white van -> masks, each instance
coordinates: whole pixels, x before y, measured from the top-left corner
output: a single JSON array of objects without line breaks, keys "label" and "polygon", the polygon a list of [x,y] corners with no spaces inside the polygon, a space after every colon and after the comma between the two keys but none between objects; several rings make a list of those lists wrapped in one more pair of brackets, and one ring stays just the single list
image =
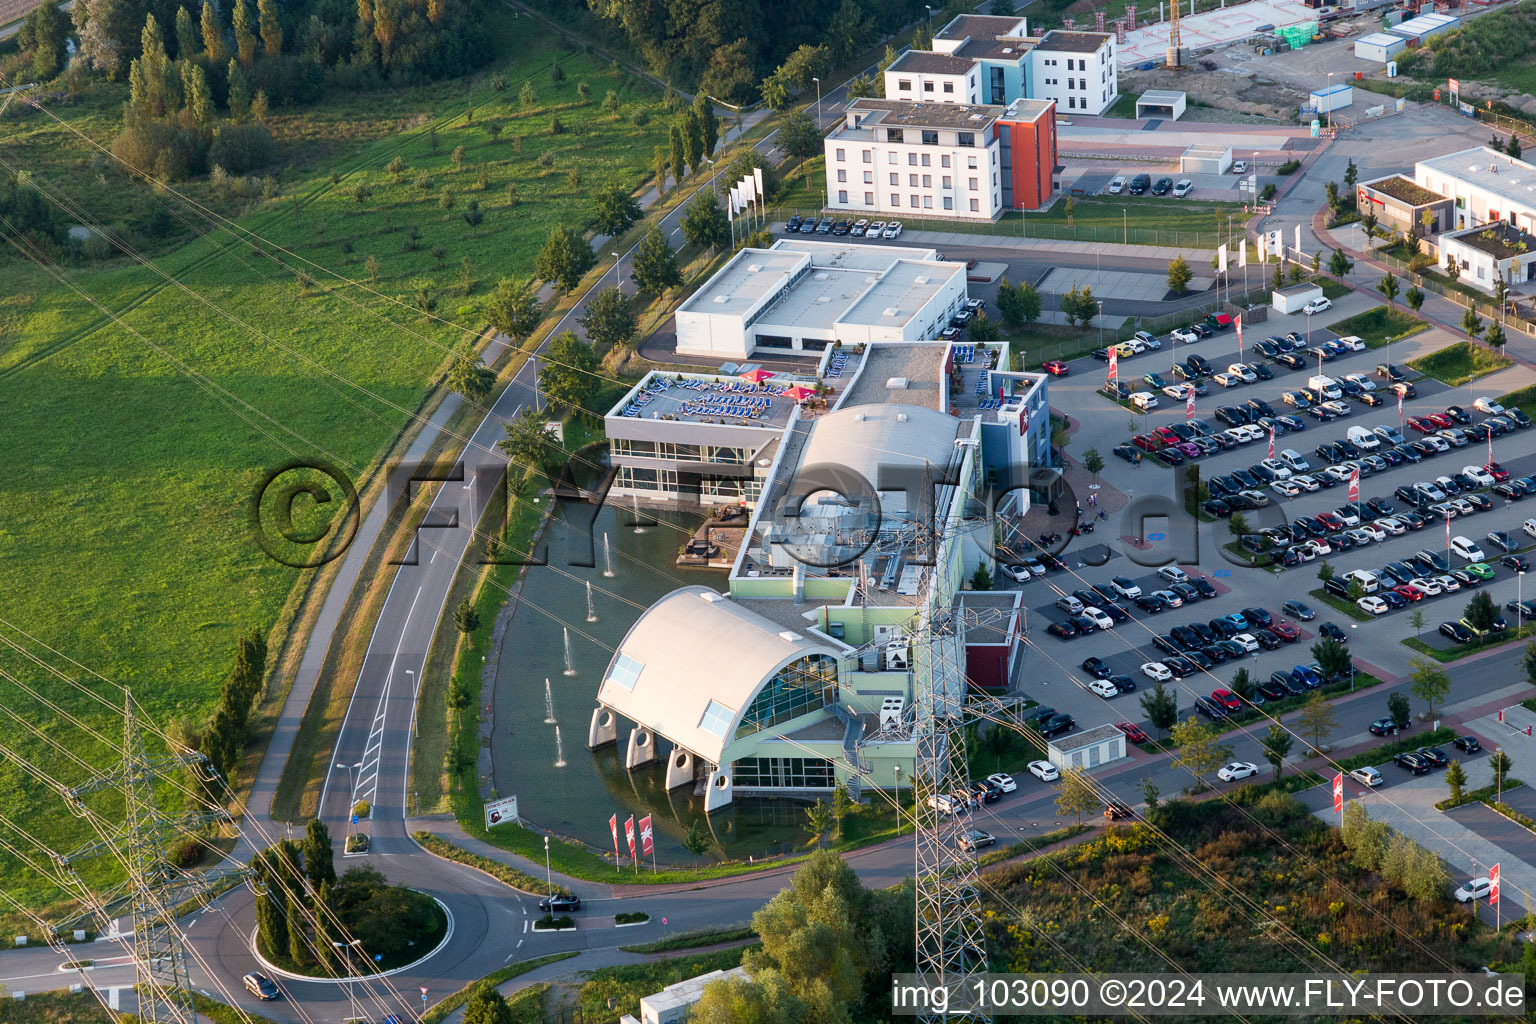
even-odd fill
[{"label": "white van", "polygon": [[1306,459],[1293,449],[1284,449],[1279,456],[1280,460],[1294,472],[1305,472],[1311,468]]},{"label": "white van", "polygon": [[936,794],[928,797],[928,806],[944,814],[953,815],[957,813],[956,802],[949,794]]},{"label": "white van", "polygon": [[1450,547],[1453,552],[1469,562],[1480,562],[1485,560],[1485,554],[1476,543],[1467,537],[1458,535],[1452,538]]},{"label": "white van", "polygon": [[1349,442],[1364,451],[1373,451],[1381,446],[1381,439],[1370,429],[1360,426],[1354,426],[1347,429],[1346,436]]},{"label": "white van", "polygon": [[1531,518],[1524,521],[1522,525],[1523,532],[1532,537],[1536,537],[1536,518]]},{"label": "white van", "polygon": [[1129,399],[1132,405],[1140,410],[1145,411],[1158,407],[1158,398],[1151,392],[1144,391],[1131,394]]},{"label": "white van", "polygon": [[1346,581],[1353,581],[1358,580],[1362,585],[1365,594],[1374,594],[1378,588],[1378,577],[1376,573],[1368,570],[1355,570],[1343,575]]},{"label": "white van", "polygon": [[1313,375],[1308,380],[1308,387],[1316,391],[1320,391],[1328,400],[1340,399],[1342,393],[1336,380],[1324,375]]}]

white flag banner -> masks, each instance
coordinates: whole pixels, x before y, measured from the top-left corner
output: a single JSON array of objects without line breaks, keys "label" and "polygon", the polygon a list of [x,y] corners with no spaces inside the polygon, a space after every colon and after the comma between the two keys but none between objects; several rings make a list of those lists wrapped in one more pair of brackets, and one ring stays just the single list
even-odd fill
[{"label": "white flag banner", "polygon": [[1265,235],[1261,233],[1257,239],[1257,258],[1260,263],[1265,262],[1267,258],[1266,241]]},{"label": "white flag banner", "polygon": [[736,209],[734,195],[732,195],[727,205],[728,222],[733,223],[736,213]]},{"label": "white flag banner", "polygon": [[755,190],[756,194],[759,199],[765,198],[762,169],[759,167],[753,167],[753,176],[755,184]]},{"label": "white flag banner", "polygon": [[1295,225],[1295,247],[1298,261],[1301,257],[1302,252],[1301,227],[1299,223]]},{"label": "white flag banner", "polygon": [[729,189],[729,206],[730,210],[733,214],[739,211],[739,200],[738,189],[734,186]]},{"label": "white flag banner", "polygon": [[1224,274],[1227,270],[1227,247],[1224,242],[1218,249],[1218,272]]},{"label": "white flag banner", "polygon": [[744,202],[751,199],[755,190],[753,180],[750,175],[745,175],[739,183],[740,191]]},{"label": "white flag banner", "polygon": [[1238,252],[1238,267],[1241,269],[1246,267],[1247,263],[1246,254],[1247,242],[1246,236],[1240,244]]}]

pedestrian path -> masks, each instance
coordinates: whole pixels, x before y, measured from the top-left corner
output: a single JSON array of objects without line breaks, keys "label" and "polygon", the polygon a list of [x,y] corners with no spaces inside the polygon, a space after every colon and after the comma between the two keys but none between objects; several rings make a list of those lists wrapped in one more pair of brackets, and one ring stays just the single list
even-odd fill
[{"label": "pedestrian path", "polygon": [[1214,250],[1196,248],[1153,245],[1139,245],[1025,237],[999,233],[995,234],[909,229],[903,232],[903,241],[918,242],[937,247],[988,247],[1012,249],[1024,252],[1057,253],[1126,257],[1167,261],[1179,256],[1207,265],[1216,255]]}]

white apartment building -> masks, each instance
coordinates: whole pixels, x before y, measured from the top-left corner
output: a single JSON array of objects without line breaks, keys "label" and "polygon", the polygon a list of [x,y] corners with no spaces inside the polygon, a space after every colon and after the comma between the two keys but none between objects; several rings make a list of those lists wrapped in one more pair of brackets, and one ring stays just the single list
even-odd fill
[{"label": "white apartment building", "polygon": [[857,214],[922,215],[926,210],[939,217],[990,220],[1002,213],[1001,146],[993,127],[1008,108],[992,105],[918,103],[893,99],[859,98],[848,103],[844,121],[824,139],[829,209]]},{"label": "white apartment building", "polygon": [[974,104],[981,102],[980,91],[981,69],[975,60],[943,53],[908,50],[885,71],[886,98],[915,102]]},{"label": "white apartment building", "polygon": [[1118,96],[1117,64],[1114,58],[1114,37],[1107,33],[1052,30],[1040,39],[1030,54],[1030,77],[1028,88],[1030,98],[1056,100],[1058,112],[1065,116],[1076,114],[1100,115],[1112,105]]}]

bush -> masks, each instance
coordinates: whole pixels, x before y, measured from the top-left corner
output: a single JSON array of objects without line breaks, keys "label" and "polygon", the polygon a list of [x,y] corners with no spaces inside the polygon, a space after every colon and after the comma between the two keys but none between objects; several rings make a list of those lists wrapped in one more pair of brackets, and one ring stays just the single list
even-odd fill
[{"label": "bush", "polygon": [[371,804],[366,800],[358,800],[354,805],[352,813],[360,819],[365,819],[369,817],[371,812]]},{"label": "bush", "polygon": [[643,912],[621,912],[615,916],[615,924],[638,923],[650,920],[650,915]]},{"label": "bush", "polygon": [[263,124],[255,122],[223,124],[216,132],[214,140],[208,151],[207,162],[222,167],[229,173],[241,173],[264,167],[273,162],[276,148],[270,130]]},{"label": "bush", "polygon": [[558,919],[547,913],[534,921],[535,930],[550,930],[572,928],[576,927],[573,918],[568,915],[562,915]]}]

